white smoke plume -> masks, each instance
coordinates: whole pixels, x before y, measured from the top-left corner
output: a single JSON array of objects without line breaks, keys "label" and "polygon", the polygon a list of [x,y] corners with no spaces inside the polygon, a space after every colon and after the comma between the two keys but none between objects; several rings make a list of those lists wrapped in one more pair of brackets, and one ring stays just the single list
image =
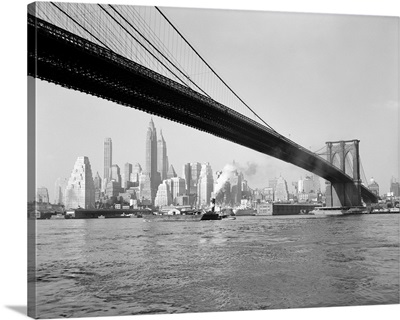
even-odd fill
[{"label": "white smoke plume", "polygon": [[235,165],[233,164],[226,164],[221,172],[221,173],[217,179],[217,181],[215,185],[214,192],[215,196],[219,195],[218,194],[224,186],[227,181],[232,177],[234,173],[237,169]]},{"label": "white smoke plume", "polygon": [[247,161],[246,166],[242,166],[238,164],[236,164],[237,169],[242,172],[245,176],[252,176],[256,174],[258,169],[258,164],[253,162],[248,162]]},{"label": "white smoke plume", "polygon": [[258,166],[259,165],[253,162],[247,162],[245,166],[243,166],[236,162],[233,163],[230,163],[225,165],[217,179],[214,190],[214,195],[217,196],[218,194],[223,188],[226,182],[232,178],[236,172],[241,172],[243,173],[245,177],[254,176],[257,172]]}]

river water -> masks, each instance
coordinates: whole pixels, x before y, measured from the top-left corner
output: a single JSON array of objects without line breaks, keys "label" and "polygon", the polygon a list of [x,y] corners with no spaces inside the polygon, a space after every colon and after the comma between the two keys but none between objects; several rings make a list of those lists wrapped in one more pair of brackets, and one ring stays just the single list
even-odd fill
[{"label": "river water", "polygon": [[220,311],[227,311],[384,304],[399,304],[399,215],[385,215],[381,214],[317,218],[312,216],[258,217],[239,217],[235,220],[184,222],[145,222],[141,219],[45,220],[37,220],[37,317],[43,318],[105,316]]}]

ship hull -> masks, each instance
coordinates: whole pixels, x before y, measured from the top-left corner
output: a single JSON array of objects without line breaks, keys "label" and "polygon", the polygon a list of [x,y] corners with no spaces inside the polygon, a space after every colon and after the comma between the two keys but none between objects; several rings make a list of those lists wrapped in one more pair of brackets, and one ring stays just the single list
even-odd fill
[{"label": "ship hull", "polygon": [[255,216],[257,212],[256,210],[252,209],[238,209],[235,213],[236,216]]},{"label": "ship hull", "polygon": [[363,214],[367,212],[365,208],[361,207],[346,208],[336,207],[320,207],[311,211],[310,214],[312,214],[316,216],[339,216],[350,215]]},{"label": "ship hull", "polygon": [[199,214],[201,215],[149,215],[143,216],[143,220],[147,222],[163,222],[182,221],[199,221],[201,220],[203,215]]},{"label": "ship hull", "polygon": [[221,220],[222,218],[219,214],[213,213],[206,213],[204,214],[203,214],[201,219],[202,221],[207,220]]}]

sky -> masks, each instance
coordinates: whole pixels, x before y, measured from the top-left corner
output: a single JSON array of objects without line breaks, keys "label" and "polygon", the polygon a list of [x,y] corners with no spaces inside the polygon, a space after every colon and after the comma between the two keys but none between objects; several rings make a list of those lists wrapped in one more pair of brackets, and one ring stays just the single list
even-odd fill
[{"label": "sky", "polygon": [[[277,131],[297,143],[313,151],[323,148],[327,141],[359,139],[361,159],[366,179],[374,178],[380,186],[381,194],[389,191],[391,177],[399,178],[398,142],[398,41],[399,37],[398,20],[392,17],[268,12],[259,11],[192,9],[161,7],[161,9],[200,54],[257,114]],[[307,173],[302,169],[246,148],[185,126],[95,97],[38,80],[36,96],[37,110],[37,185],[48,187],[50,199],[54,199],[54,184],[57,178],[68,178],[77,156],[88,156],[92,167],[93,175],[103,173],[103,139],[111,136],[113,143],[113,163],[123,168],[125,162],[145,164],[145,139],[148,125],[152,117],[159,135],[161,129],[166,140],[169,160],[180,176],[183,164],[189,162],[210,162],[213,170],[220,170],[228,163],[235,161],[245,172],[248,167],[256,169],[246,176],[250,186],[260,188],[268,186],[268,180],[280,175],[287,180],[290,191],[292,182],[304,177]]]}]

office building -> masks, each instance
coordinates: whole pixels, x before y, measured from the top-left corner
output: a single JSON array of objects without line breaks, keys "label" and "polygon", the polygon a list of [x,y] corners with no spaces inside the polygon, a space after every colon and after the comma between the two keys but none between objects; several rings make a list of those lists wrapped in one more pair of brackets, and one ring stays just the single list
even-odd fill
[{"label": "office building", "polygon": [[118,165],[115,164],[111,166],[110,177],[111,182],[113,180],[118,183],[121,188],[122,177],[121,179],[120,169]]},{"label": "office building", "polygon": [[161,207],[163,206],[167,206],[172,204],[172,198],[171,193],[170,186],[165,180],[159,185],[155,201],[155,206]]},{"label": "office building", "polygon": [[158,160],[157,169],[160,174],[161,178],[161,180],[163,180],[167,179],[168,164],[167,151],[166,143],[163,136],[162,131],[160,131],[160,138],[157,143],[157,158]]},{"label": "office building", "polygon": [[241,203],[242,197],[242,182],[244,178],[243,174],[242,173],[235,170],[232,174],[230,178],[230,195],[231,203],[233,206],[238,205]]},{"label": "office building", "polygon": [[201,169],[201,163],[197,162],[193,162],[195,163],[190,163],[191,171],[191,175],[190,192],[188,193],[192,194],[196,194],[197,192],[198,178],[199,180]]},{"label": "office building", "polygon": [[275,201],[278,202],[287,202],[289,198],[289,195],[288,188],[286,180],[282,177],[280,176],[276,181],[274,196]]},{"label": "office building", "polygon": [[94,208],[95,202],[95,190],[91,167],[89,160],[89,158],[85,156],[82,156],[77,158],[67,185],[65,193],[65,208],[68,209],[84,208],[85,209]]},{"label": "office building", "polygon": [[191,169],[190,163],[187,163],[183,165],[182,175],[185,180],[185,182],[186,194],[190,194],[190,185],[192,184]]},{"label": "office building", "polygon": [[97,172],[95,177],[94,179],[95,197],[95,202],[100,201],[101,195],[102,191],[101,193],[102,179],[100,177],[99,173]]},{"label": "office building", "polygon": [[130,181],[134,183],[139,183],[139,176],[142,172],[142,168],[140,164],[138,163],[137,163],[133,166],[132,171],[132,172],[130,176]]},{"label": "office building", "polygon": [[186,194],[186,187],[185,180],[182,178],[178,177],[174,177],[170,179],[171,181],[171,194],[173,202],[175,202],[175,199],[179,196]]},{"label": "office building", "polygon": [[151,204],[154,203],[153,200],[150,175],[149,173],[144,173],[142,172],[139,177],[139,199],[141,203],[144,199],[145,200]]},{"label": "office building", "polygon": [[122,190],[120,183],[114,180],[110,180],[112,181],[108,181],[106,187],[105,194],[108,199],[112,199],[117,200],[115,198],[119,196],[119,194]]},{"label": "office building", "polygon": [[124,170],[122,176],[122,188],[128,188],[128,186],[127,182],[131,181],[130,178],[131,178],[131,174],[133,169],[133,167],[131,163],[125,163],[124,168]]},{"label": "office building", "polygon": [[157,135],[153,120],[151,118],[147,132],[146,141],[146,162],[145,173],[149,176],[150,180],[150,199],[154,204],[154,200],[158,187],[161,182],[161,178],[160,174],[157,170],[157,164],[158,166],[157,157]]},{"label": "office building", "polygon": [[[103,181],[105,184],[107,180],[108,182],[110,177],[110,172],[112,164],[112,139],[110,138],[105,138],[104,143],[104,170]],[[104,184],[103,189],[105,189],[105,185]]]},{"label": "office building", "polygon": [[37,191],[36,201],[40,203],[50,203],[49,199],[49,195],[48,190],[46,187],[39,187],[38,186]]},{"label": "office building", "polygon": [[390,191],[391,195],[395,197],[399,197],[400,195],[400,186],[399,181],[398,183],[394,177],[392,177],[390,185]]},{"label": "office building", "polygon": [[368,185],[368,189],[373,193],[378,196],[379,196],[379,186],[377,182],[372,178],[371,178]]},{"label": "office building", "polygon": [[204,163],[202,166],[198,183],[198,193],[197,191],[198,199],[198,206],[201,207],[205,207],[209,206],[213,190],[214,182],[213,175],[211,167],[209,163]]}]

